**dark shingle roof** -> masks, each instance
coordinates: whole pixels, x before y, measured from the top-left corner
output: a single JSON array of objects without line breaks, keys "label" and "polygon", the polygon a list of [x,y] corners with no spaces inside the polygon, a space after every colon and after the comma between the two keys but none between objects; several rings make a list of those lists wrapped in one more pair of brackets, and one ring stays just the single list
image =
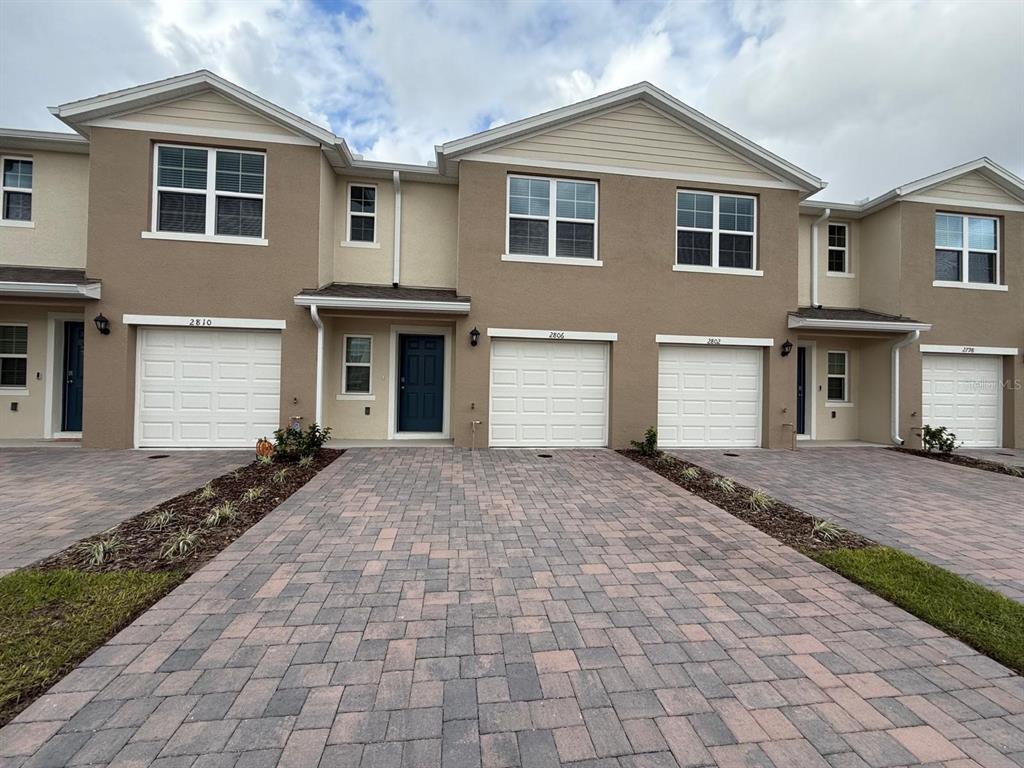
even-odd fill
[{"label": "dark shingle roof", "polygon": [[50,283],[61,284],[89,284],[101,282],[97,279],[86,277],[85,270],[26,266],[14,266],[0,265],[0,282]]},{"label": "dark shingle roof", "polygon": [[886,314],[858,308],[854,309],[819,307],[801,307],[797,311],[788,313],[793,316],[811,319],[880,322],[890,322],[919,323],[915,320],[904,316]]},{"label": "dark shingle roof", "polygon": [[347,283],[332,283],[317,289],[305,289],[298,295],[305,296],[368,299],[378,299],[402,301],[440,301],[464,303],[470,302],[470,297],[459,296],[454,289],[420,288],[399,286],[351,284]]}]

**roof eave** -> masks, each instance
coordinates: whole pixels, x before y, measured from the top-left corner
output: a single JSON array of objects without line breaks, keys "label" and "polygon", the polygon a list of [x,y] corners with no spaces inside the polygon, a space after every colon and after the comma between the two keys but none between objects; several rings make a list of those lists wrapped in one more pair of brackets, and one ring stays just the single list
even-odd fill
[{"label": "roof eave", "polygon": [[788,327],[792,329],[809,329],[890,332],[930,331],[933,324],[910,321],[877,321],[851,320],[816,318],[808,318],[790,314],[788,318]]},{"label": "roof eave", "polygon": [[93,300],[101,299],[101,286],[100,282],[82,283],[50,283],[7,281],[0,281],[0,296],[7,296],[49,298],[81,298]]},{"label": "roof eave", "polygon": [[296,306],[315,306],[328,309],[332,308],[343,309],[378,311],[383,310],[416,313],[470,314],[471,302],[426,300],[378,299],[299,294],[293,298]]}]

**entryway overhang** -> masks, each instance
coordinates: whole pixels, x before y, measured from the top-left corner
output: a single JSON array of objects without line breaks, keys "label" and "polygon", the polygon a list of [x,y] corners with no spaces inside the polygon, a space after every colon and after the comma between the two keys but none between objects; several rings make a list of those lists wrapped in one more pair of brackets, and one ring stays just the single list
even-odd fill
[{"label": "entryway overhang", "polygon": [[32,299],[37,298],[78,299],[98,300],[101,296],[101,284],[99,280],[86,277],[85,270],[19,266],[0,266],[0,298]]},{"label": "entryway overhang", "polygon": [[924,332],[931,330],[932,325],[901,316],[890,315],[862,309],[804,307],[788,314],[788,328],[811,331],[849,331],[875,333],[906,333],[914,331]]},{"label": "entryway overhang", "polygon": [[459,296],[455,290],[396,286],[332,283],[315,290],[305,289],[294,297],[294,303],[299,306],[316,307],[323,309],[335,309],[459,315],[469,314],[471,306],[469,297]]}]

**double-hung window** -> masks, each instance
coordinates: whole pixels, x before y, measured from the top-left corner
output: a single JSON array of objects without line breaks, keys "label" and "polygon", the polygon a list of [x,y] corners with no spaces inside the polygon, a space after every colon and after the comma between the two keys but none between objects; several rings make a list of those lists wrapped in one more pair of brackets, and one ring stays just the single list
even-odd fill
[{"label": "double-hung window", "polygon": [[848,250],[848,226],[844,224],[833,224],[829,223],[828,230],[827,272],[843,274],[850,272]]},{"label": "double-hung window", "polygon": [[684,271],[716,271],[757,274],[756,269],[756,199],[749,196],[682,190],[678,190],[676,205],[676,269]]},{"label": "double-hung window", "polygon": [[376,205],[377,189],[375,185],[363,184],[349,184],[348,189],[348,232],[347,241],[355,243],[376,243]]},{"label": "double-hung window", "polygon": [[597,182],[509,175],[508,180],[507,213],[507,256],[514,258],[538,259],[549,258],[597,263]]},{"label": "double-hung window", "polygon": [[359,335],[344,335],[344,361],[342,375],[342,392],[347,395],[371,395],[372,337]]},{"label": "double-hung window", "polygon": [[992,217],[937,213],[935,219],[935,281],[939,283],[952,283],[997,284],[999,264],[998,235],[998,220]]},{"label": "double-hung window", "polygon": [[265,155],[259,152],[211,149],[185,146],[156,145],[153,231],[159,233],[174,233],[188,239],[209,239],[239,242],[250,241],[264,243]]},{"label": "double-hung window", "polygon": [[0,388],[24,388],[27,384],[27,325],[0,325]]},{"label": "double-hung window", "polygon": [[27,223],[32,221],[32,191],[33,161],[25,158],[3,157],[2,162],[2,208],[0,210],[0,219],[7,222]]},{"label": "double-hung window", "polygon": [[828,351],[827,356],[827,401],[832,402],[848,402],[848,353],[844,351]]}]

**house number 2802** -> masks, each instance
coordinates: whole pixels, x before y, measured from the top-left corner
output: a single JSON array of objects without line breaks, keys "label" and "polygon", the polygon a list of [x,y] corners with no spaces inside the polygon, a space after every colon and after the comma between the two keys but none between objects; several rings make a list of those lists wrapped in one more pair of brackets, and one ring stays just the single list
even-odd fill
[{"label": "house number 2802", "polygon": [[707,340],[707,345],[721,345],[721,338],[709,337]]},{"label": "house number 2802", "polygon": [[188,326],[193,327],[209,327],[213,325],[212,319],[208,318],[189,318]]},{"label": "house number 2802", "polygon": [[550,331],[548,338],[553,339],[565,340],[565,331]]}]

